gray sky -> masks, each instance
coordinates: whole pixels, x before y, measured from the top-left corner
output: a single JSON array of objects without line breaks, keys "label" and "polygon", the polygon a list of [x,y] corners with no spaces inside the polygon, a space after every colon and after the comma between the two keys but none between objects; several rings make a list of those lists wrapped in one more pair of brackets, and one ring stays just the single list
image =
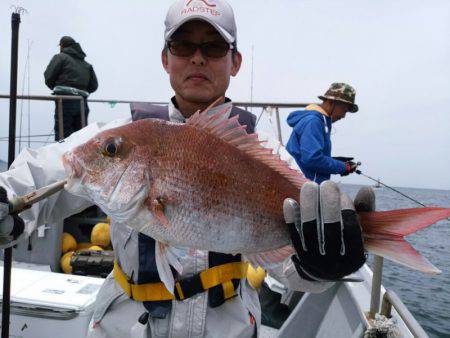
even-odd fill
[{"label": "gray sky", "polygon": [[[232,82],[228,94],[234,101],[249,101],[251,82],[251,50],[254,45],[254,74],[253,101],[312,102],[334,81],[348,82],[356,88],[360,111],[335,124],[333,139],[333,155],[352,156],[363,163],[362,170],[390,185],[450,189],[450,135],[450,43],[450,2],[405,0],[356,1],[230,0],[235,12],[238,28],[238,45],[244,57],[242,69]],[[91,98],[166,101],[173,94],[160,61],[164,18],[171,1],[93,1],[5,0],[0,3],[0,61],[0,93],[9,93],[10,41],[10,5],[19,4],[29,11],[23,16],[20,31],[19,94],[22,90],[28,42],[30,42],[30,93],[46,95],[50,92],[43,82],[43,72],[51,57],[59,51],[57,45],[61,35],[71,35],[79,42],[96,70],[100,86]],[[49,133],[53,127],[53,104],[31,102],[31,134]],[[124,105],[91,104],[90,121],[106,121],[129,115],[129,108]],[[0,137],[8,136],[8,102],[0,100]],[[335,180],[345,183],[372,183],[361,177],[354,175],[344,178],[336,176]],[[289,111],[283,111],[283,137],[286,141],[291,131],[284,122]],[[0,159],[7,158],[7,143],[0,141]],[[265,118],[261,123],[261,130],[276,133]],[[27,119],[23,118],[23,134],[27,133]],[[23,110],[25,116],[29,108],[25,104]],[[25,94],[29,90],[25,79]]]}]

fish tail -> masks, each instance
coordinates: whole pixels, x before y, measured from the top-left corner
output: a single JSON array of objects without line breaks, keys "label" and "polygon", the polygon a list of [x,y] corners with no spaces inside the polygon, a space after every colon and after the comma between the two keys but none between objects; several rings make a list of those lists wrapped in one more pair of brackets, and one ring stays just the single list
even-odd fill
[{"label": "fish tail", "polygon": [[364,245],[366,250],[373,253],[409,267],[413,269],[428,273],[440,273],[441,271],[434,266],[411,246],[403,237],[433,224],[440,220],[450,217],[450,208],[443,208],[428,207],[426,208],[418,208],[373,212],[362,212],[358,213],[364,236]]}]

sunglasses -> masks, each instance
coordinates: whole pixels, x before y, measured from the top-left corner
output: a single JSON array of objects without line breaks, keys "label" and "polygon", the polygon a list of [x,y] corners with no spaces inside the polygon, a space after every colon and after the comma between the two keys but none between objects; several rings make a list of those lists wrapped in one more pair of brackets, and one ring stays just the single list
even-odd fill
[{"label": "sunglasses", "polygon": [[235,48],[228,43],[224,41],[214,41],[198,44],[188,41],[179,41],[175,40],[173,41],[168,41],[167,46],[170,51],[172,55],[180,57],[190,57],[194,55],[199,48],[204,57],[211,58],[220,58],[226,56],[229,50]]}]

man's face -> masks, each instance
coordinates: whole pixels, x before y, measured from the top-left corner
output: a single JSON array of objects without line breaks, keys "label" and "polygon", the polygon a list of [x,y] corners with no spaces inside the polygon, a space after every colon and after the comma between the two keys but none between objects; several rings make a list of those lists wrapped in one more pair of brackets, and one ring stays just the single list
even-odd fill
[{"label": "man's face", "polygon": [[336,122],[341,119],[345,118],[347,112],[350,111],[351,108],[349,104],[342,102],[338,101],[334,101],[334,108],[332,112],[332,122]]},{"label": "man's face", "polygon": [[[224,95],[229,85],[230,76],[234,76],[238,73],[241,63],[241,56],[238,52],[233,56],[231,50],[223,57],[217,58],[210,58],[206,57],[197,49],[194,55],[186,57],[173,56],[169,50],[162,53],[162,62],[164,67],[170,78],[171,85],[178,97],[188,102],[199,104],[209,103],[221,96]],[[217,41],[223,41],[222,36],[209,24],[203,21],[196,20],[188,22],[181,26],[173,35],[171,41],[186,41],[198,44]]]}]

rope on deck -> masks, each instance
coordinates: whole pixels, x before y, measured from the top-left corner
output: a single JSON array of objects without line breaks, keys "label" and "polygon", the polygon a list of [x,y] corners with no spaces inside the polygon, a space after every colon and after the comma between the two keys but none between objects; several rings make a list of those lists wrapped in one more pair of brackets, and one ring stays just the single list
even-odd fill
[{"label": "rope on deck", "polygon": [[400,338],[401,336],[400,331],[394,318],[388,318],[384,315],[376,314],[375,316],[375,320],[371,321],[371,326],[366,330],[364,334],[364,338],[377,338],[381,337],[390,338]]}]

